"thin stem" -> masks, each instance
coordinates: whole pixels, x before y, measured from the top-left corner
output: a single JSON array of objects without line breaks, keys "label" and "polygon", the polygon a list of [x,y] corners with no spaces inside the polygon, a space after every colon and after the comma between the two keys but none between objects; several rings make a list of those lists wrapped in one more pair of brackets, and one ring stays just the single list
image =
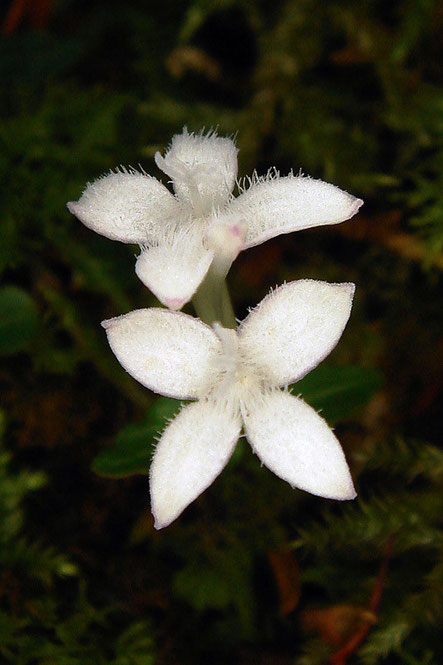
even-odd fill
[{"label": "thin stem", "polygon": [[223,327],[235,329],[237,326],[234,313],[225,278],[211,267],[204,281],[199,288],[192,301],[196,312],[200,319],[211,326],[215,321],[220,322]]}]

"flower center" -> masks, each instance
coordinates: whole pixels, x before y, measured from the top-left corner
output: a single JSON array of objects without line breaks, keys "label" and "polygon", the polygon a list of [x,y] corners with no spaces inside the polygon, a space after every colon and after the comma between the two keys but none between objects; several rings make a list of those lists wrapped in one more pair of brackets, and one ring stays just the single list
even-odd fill
[{"label": "flower center", "polygon": [[222,344],[222,352],[213,359],[210,394],[213,398],[223,401],[235,401],[239,404],[246,399],[249,393],[259,388],[260,380],[253,365],[245,360],[239,349],[238,336],[237,331],[223,327],[218,323],[214,323],[213,327]]}]

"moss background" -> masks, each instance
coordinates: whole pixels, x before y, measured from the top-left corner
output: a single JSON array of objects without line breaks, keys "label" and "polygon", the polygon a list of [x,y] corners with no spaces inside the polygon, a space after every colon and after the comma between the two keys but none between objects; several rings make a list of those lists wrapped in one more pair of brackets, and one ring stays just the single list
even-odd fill
[{"label": "moss background", "polygon": [[[130,1],[8,0],[0,11],[0,259],[1,447],[0,458],[0,663],[27,665],[191,665],[437,664],[440,660],[438,626],[443,618],[442,514],[442,453],[438,446],[442,357],[439,287],[443,263],[442,180],[441,10],[435,0],[306,0]],[[212,487],[167,530],[154,532],[148,503],[147,474],[154,437],[177,404],[150,394],[124,373],[107,346],[99,321],[156,302],[133,273],[135,248],[114,243],[87,230],[68,213],[64,202],[78,198],[86,182],[120,164],[141,166],[159,177],[152,158],[186,124],[191,131],[217,126],[221,135],[237,132],[241,176],[275,166],[284,174],[292,168],[334,183],[366,200],[358,217],[343,224],[280,237],[242,254],[232,268],[228,282],[239,319],[277,283],[302,277],[357,283],[353,314],[338,349],[296,389],[334,425],[348,456],[359,495],[353,504],[338,504],[293,490],[262,467],[242,440],[229,466]]]}]

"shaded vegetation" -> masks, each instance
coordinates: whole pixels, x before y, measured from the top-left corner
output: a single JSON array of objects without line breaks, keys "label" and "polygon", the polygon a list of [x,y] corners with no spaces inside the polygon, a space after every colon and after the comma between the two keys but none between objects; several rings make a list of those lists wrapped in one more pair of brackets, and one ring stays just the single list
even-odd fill
[{"label": "shaded vegetation", "polygon": [[[442,456],[437,440],[443,347],[439,333],[439,290],[443,243],[441,190],[443,169],[438,6],[434,0],[397,0],[393,2],[294,0],[184,0],[163,2],[150,9],[142,2],[9,1],[0,12],[0,131],[1,233],[0,340],[3,443],[0,452],[0,662],[15,664],[191,665],[217,663],[432,665],[441,659],[438,626],[443,619]],[[92,234],[67,213],[64,202],[78,198],[86,182],[118,165],[140,165],[158,177],[152,158],[184,124],[191,130],[218,126],[220,134],[237,133],[241,176],[275,165],[284,174],[292,168],[335,183],[366,201],[358,217],[343,224],[277,238],[240,256],[227,279],[239,319],[275,284],[303,277],[357,283],[355,307],[343,339],[326,363],[294,387],[333,423],[350,461],[359,496],[353,504],[332,503],[291,489],[261,466],[242,440],[226,470],[213,486],[168,529],[155,533],[148,505],[147,474],[155,436],[178,405],[145,391],[122,370],[107,346],[100,320],[157,303],[134,274],[134,248]]]}]

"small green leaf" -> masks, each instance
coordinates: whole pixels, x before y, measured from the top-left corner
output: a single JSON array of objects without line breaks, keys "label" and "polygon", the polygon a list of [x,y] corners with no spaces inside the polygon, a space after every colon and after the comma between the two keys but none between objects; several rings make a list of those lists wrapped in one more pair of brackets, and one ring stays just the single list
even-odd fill
[{"label": "small green leaf", "polygon": [[98,454],[93,461],[92,468],[99,475],[116,478],[125,477],[137,474],[147,474],[149,469],[154,445],[154,438],[158,432],[164,428],[166,420],[174,415],[178,409],[178,401],[168,398],[158,398],[147,411],[143,420],[139,423],[129,425],[123,428],[117,436],[114,445]]},{"label": "small green leaf", "polygon": [[198,612],[214,609],[222,610],[230,607],[238,631],[244,638],[249,639],[254,635],[254,629],[251,555],[243,543],[237,542],[225,547],[220,544],[218,549],[212,553],[210,557],[194,558],[177,573],[172,582],[172,587],[176,595],[184,600]]},{"label": "small green leaf", "polygon": [[234,0],[195,0],[188,9],[180,33],[179,41],[187,42],[191,39],[209,16],[214,12],[229,8],[230,6],[234,4]]},{"label": "small green leaf", "polygon": [[382,378],[378,371],[358,366],[336,367],[320,366],[291,387],[294,394],[300,394],[304,400],[317,410],[321,410],[322,415],[329,422],[336,422],[349,417],[356,407],[366,404],[375,393],[382,386]]},{"label": "small green leaf", "polygon": [[198,611],[203,611],[207,609],[223,609],[231,604],[233,593],[228,580],[223,577],[220,572],[209,567],[204,567],[191,562],[188,566],[179,571],[175,577],[174,582],[174,590],[177,595],[185,599]]},{"label": "small green leaf", "polygon": [[0,355],[7,355],[28,349],[36,333],[38,322],[38,310],[36,305],[32,298],[23,290],[14,286],[6,286],[0,290]]}]

